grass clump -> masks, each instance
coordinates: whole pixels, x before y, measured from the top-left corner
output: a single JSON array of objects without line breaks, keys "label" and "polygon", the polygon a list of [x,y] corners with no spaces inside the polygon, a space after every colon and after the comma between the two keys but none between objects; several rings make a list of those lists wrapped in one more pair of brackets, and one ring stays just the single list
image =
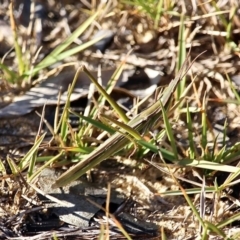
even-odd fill
[{"label": "grass clump", "polygon": [[[238,136],[239,102],[239,93],[230,78],[240,73],[237,66],[239,53],[237,38],[238,29],[237,12],[238,1],[225,4],[221,1],[209,2],[191,1],[190,6],[183,1],[134,1],[111,2],[103,6],[103,11],[94,13],[66,39],[36,64],[20,62],[24,53],[20,51],[17,36],[15,31],[15,51],[18,62],[18,69],[11,70],[9,66],[2,63],[1,68],[9,83],[15,83],[39,75],[53,65],[84,50],[99,39],[94,39],[76,47],[71,44],[94,25],[112,22],[108,27],[118,29],[112,48],[103,55],[92,51],[87,60],[92,63],[98,57],[105,63],[116,59],[118,67],[104,88],[84,64],[78,69],[71,85],[68,90],[68,97],[61,115],[57,106],[53,127],[48,125],[52,137],[47,146],[44,142],[46,133],[40,129],[31,149],[16,163],[8,156],[7,163],[13,176],[27,171],[26,182],[33,184],[46,166],[58,168],[72,166],[63,173],[53,185],[61,187],[94,170],[99,171],[98,167],[103,161],[113,158],[122,162],[126,159],[137,162],[131,174],[137,176],[154,194],[169,200],[175,206],[166,213],[171,221],[179,222],[173,218],[174,212],[180,217],[183,210],[186,237],[203,239],[238,239],[239,232],[234,233],[230,231],[239,218],[238,192],[235,188],[239,183],[240,170],[238,160],[240,152]],[[163,66],[166,75],[160,82],[156,92],[155,100],[144,99],[136,102],[132,109],[125,111],[121,108],[111,94],[115,88],[116,82],[123,70],[128,64],[155,67]],[[82,114],[71,109],[70,98],[81,70],[85,73],[99,93],[97,97],[93,93],[89,94],[88,108]],[[162,226],[162,238],[176,239],[181,232],[171,228],[167,222],[156,217],[154,220]],[[167,183],[166,178],[172,184],[164,189],[154,188],[158,183],[158,179],[144,174],[144,167],[154,168],[162,177],[162,182]],[[68,122],[70,114],[78,116],[80,124],[76,131]],[[4,161],[0,161],[1,171],[5,177],[7,169]],[[220,120],[215,116],[216,109],[220,109],[220,114],[225,116]],[[38,156],[42,149],[51,152],[45,156]],[[123,57],[118,54],[117,49],[125,53]],[[121,169],[117,169],[116,179],[121,173]],[[214,206],[207,212],[209,202]],[[174,195],[186,201],[177,201]],[[129,36],[125,36],[126,29],[130,32]],[[150,31],[150,40],[145,40],[145,36],[149,36]],[[130,60],[134,55],[136,63]],[[119,44],[124,35],[126,39]],[[133,47],[135,51],[126,52]],[[230,188],[235,194],[228,193]],[[194,233],[188,229],[193,227]],[[46,121],[42,115],[42,122]],[[95,8],[90,9],[94,12]]]}]

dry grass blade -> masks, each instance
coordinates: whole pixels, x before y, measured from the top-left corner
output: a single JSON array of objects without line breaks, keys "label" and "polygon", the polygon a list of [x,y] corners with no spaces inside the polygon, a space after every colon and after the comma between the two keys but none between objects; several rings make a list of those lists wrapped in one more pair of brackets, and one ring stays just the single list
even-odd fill
[{"label": "dry grass blade", "polygon": [[[56,187],[60,187],[65,185],[75,180],[91,169],[97,165],[102,161],[106,159],[122,149],[129,143],[129,139],[119,133],[116,133],[106,141],[91,153],[83,160],[79,163],[71,168],[66,172],[59,177],[54,185]],[[144,111],[138,115],[128,123],[129,127],[133,128],[135,130],[141,133],[144,129],[145,133],[147,129],[159,119],[161,118],[161,106],[166,107],[179,82],[180,82],[182,78],[187,72],[192,65],[188,66],[188,62],[189,56],[188,56],[175,78],[164,91],[161,98],[155,103]]]}]

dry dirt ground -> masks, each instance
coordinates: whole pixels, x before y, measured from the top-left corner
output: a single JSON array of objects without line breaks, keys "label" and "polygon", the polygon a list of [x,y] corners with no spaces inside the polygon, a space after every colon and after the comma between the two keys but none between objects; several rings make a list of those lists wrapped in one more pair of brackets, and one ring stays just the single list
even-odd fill
[{"label": "dry dirt ground", "polygon": [[[22,84],[8,83],[3,73],[0,80],[0,111],[0,158],[2,166],[0,193],[0,239],[48,239],[54,235],[49,230],[54,229],[58,239],[92,239],[98,236],[99,232],[89,232],[84,234],[79,232],[70,233],[69,226],[64,225],[65,220],[44,212],[45,202],[38,196],[53,193],[49,186],[54,183],[54,177],[67,169],[68,165],[63,167],[55,165],[49,176],[44,175],[30,186],[26,181],[26,172],[13,174],[9,165],[10,161],[17,164],[33,145],[39,128],[40,118],[36,113],[41,111],[45,101],[44,99],[27,114],[20,114],[4,117],[3,109],[14,101],[14,97],[22,95],[28,90],[39,85],[31,86],[38,78],[47,78],[43,81],[56,80],[52,88],[57,88],[60,80],[71,82],[78,66],[84,64],[92,71],[96,71],[99,65],[104,69],[114,69],[126,57],[127,84],[123,79],[112,95],[116,101],[121,100],[125,105],[124,98],[131,99],[125,107],[132,107],[134,98],[148,95],[154,76],[146,74],[149,69],[160,76],[154,84],[158,86],[166,86],[175,75],[179,49],[179,40],[180,17],[175,14],[185,13],[185,29],[184,36],[187,52],[190,48],[190,61],[202,53],[193,64],[187,76],[187,84],[195,77],[195,83],[186,97],[188,103],[192,108],[202,107],[206,111],[208,122],[208,142],[210,149],[215,143],[217,152],[223,147],[224,126],[227,121],[226,136],[226,149],[238,143],[240,135],[240,105],[227,100],[235,99],[234,90],[238,93],[240,82],[240,63],[239,59],[240,37],[240,7],[238,1],[216,1],[216,6],[210,1],[163,1],[164,9],[170,9],[171,4],[173,13],[167,11],[162,13],[155,27],[153,18],[143,9],[112,0],[105,3],[98,1],[52,1],[37,1],[40,8],[36,13],[36,18],[30,35],[28,1],[16,1],[14,13],[19,40],[24,52],[24,46],[31,54],[27,56],[33,58],[40,46],[42,47],[38,57],[31,61],[35,64],[46,56],[89,17],[93,12],[100,10],[99,16],[71,47],[76,46],[91,39],[101,29],[110,30],[113,38],[104,51],[98,46],[93,46],[73,56],[63,60],[49,69],[43,69],[36,78]],[[167,239],[197,239],[200,228],[199,224],[183,196],[164,196],[160,194],[168,190],[179,190],[172,176],[166,173],[168,169],[164,167],[159,170],[143,161],[139,165],[139,159],[129,154],[125,157],[115,157],[101,163],[91,174],[91,184],[89,178],[81,179],[84,190],[81,195],[85,194],[86,189],[106,189],[108,181],[113,189],[122,194],[120,200],[131,195],[136,204],[132,208],[140,219],[156,223],[160,229],[164,229]],[[239,211],[239,192],[236,184],[222,197],[210,193],[206,195],[206,205],[205,218],[215,223],[220,222]],[[0,41],[0,52],[3,63],[12,69],[17,69],[16,55],[14,50],[10,51],[14,43],[9,17],[9,1],[1,1],[0,10],[0,24],[2,31]],[[181,156],[185,156],[188,145],[185,114],[177,120],[170,118]],[[201,177],[204,172],[189,168],[179,169],[173,166],[174,172],[184,188],[194,188],[190,181],[202,184]],[[43,130],[48,132],[40,148],[40,156],[56,155],[59,151],[48,144],[52,136],[45,125]],[[192,113],[194,137],[197,145],[200,141],[201,127],[201,113]],[[37,222],[44,222],[46,214],[53,223],[56,217],[57,227],[28,229]],[[206,186],[213,186],[215,179],[219,185],[229,176],[224,173],[217,173],[206,180]],[[86,82],[85,92],[79,95],[74,103],[80,108],[84,109],[88,92],[89,82]],[[223,228],[226,235],[230,235],[235,231],[239,231],[239,219]],[[45,116],[49,122],[53,122],[55,105],[46,106]],[[199,194],[190,196],[195,205],[199,207]],[[157,156],[145,156],[149,160],[160,161]],[[74,67],[61,67],[60,64],[75,63]],[[64,189],[77,198],[80,194]],[[212,233],[209,239],[222,239]],[[233,166],[238,165],[238,157],[236,157]],[[36,194],[36,188],[40,189],[44,192]],[[92,209],[88,217],[92,216],[96,210]],[[120,239],[120,236],[112,235],[112,239]],[[44,98],[45,92],[41,92],[39,98]],[[213,136],[218,136],[216,143]],[[61,196],[58,191],[55,196]],[[152,11],[153,17],[157,13]],[[125,56],[132,50],[128,57]],[[108,75],[102,75],[107,79]],[[154,101],[154,97],[148,101]]]}]

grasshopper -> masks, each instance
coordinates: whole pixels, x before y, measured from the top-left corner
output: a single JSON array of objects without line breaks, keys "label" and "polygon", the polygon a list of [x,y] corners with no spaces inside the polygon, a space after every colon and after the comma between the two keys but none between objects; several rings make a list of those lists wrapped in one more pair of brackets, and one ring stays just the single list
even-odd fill
[{"label": "grasshopper", "polygon": [[[85,157],[82,161],[72,167],[58,178],[53,186],[56,187],[62,187],[75,180],[91,169],[117,152],[121,150],[128,144],[130,140],[122,134],[117,132],[99,146],[92,152]],[[147,131],[150,127],[152,125],[161,118],[161,106],[166,107],[170,100],[172,95],[175,91],[178,84],[183,77],[184,77],[191,66],[188,63],[189,54],[178,73],[168,86],[163,92],[156,102],[146,109],[137,115],[126,124],[141,134],[143,131]]]}]

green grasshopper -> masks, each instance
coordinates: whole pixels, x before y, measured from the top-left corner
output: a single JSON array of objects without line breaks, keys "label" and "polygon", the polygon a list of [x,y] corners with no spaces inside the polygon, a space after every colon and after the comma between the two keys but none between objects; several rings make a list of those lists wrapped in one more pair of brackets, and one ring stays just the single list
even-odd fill
[{"label": "green grasshopper", "polygon": [[[129,142],[129,138],[118,132],[117,132],[108,139],[87,156],[80,162],[72,167],[58,178],[55,183],[53,187],[60,187],[66,185],[71,182],[75,180],[97,165],[104,160],[123,149]],[[189,55],[184,62],[176,77],[172,80],[168,86],[163,92],[156,102],[136,116],[127,123],[128,126],[137,131],[141,134],[146,131],[157,121],[161,119],[161,105],[165,108],[170,101],[172,95],[175,91],[178,84],[185,75],[190,68],[192,66],[188,64]]]}]

